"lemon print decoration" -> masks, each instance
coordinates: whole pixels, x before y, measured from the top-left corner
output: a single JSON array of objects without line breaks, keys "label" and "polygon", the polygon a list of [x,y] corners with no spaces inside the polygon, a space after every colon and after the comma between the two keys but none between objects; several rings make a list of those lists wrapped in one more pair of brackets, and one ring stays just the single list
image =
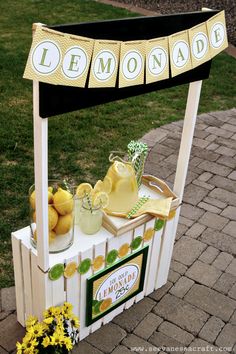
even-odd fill
[{"label": "lemon print decoration", "polygon": [[173,218],[174,218],[174,217],[176,214],[176,210],[171,210],[169,213],[169,214],[167,219],[170,220]]},{"label": "lemon print decoration", "polygon": [[105,261],[105,260],[104,256],[100,255],[96,257],[93,262],[93,270],[96,271],[100,269],[103,265]]},{"label": "lemon print decoration", "polygon": [[64,264],[60,263],[55,265],[49,270],[49,278],[52,280],[57,280],[63,275],[64,271]]},{"label": "lemon print decoration", "polygon": [[92,311],[94,315],[98,315],[101,311],[100,310],[100,306],[102,303],[102,299],[101,301],[95,300],[93,300],[92,307]]},{"label": "lemon print decoration", "polygon": [[150,228],[146,230],[143,236],[143,240],[145,241],[148,241],[152,239],[155,233],[155,230],[152,228]]},{"label": "lemon print decoration", "polygon": [[68,214],[66,215],[60,216],[58,217],[58,221],[54,229],[57,235],[62,235],[67,234],[70,230],[72,226],[73,222],[73,218],[72,214]]},{"label": "lemon print decoration", "polygon": [[91,184],[87,183],[82,183],[77,187],[76,192],[76,196],[77,194],[78,198],[83,198],[87,194],[89,195],[91,192],[93,188],[92,188]]},{"label": "lemon print decoration", "polygon": [[111,306],[112,302],[112,298],[107,298],[105,299],[104,299],[100,305],[100,312],[104,312],[105,311]]},{"label": "lemon print decoration", "polygon": [[130,247],[131,246],[127,243],[124,244],[119,248],[118,253],[119,258],[121,258],[125,256],[129,253]]},{"label": "lemon print decoration", "polygon": [[103,185],[102,190],[108,194],[111,192],[112,188],[112,181],[110,177],[109,176],[105,176],[104,180],[103,181]]},{"label": "lemon print decoration", "polygon": [[157,231],[161,230],[164,226],[165,222],[165,220],[160,219],[156,219],[154,227],[155,231]]},{"label": "lemon print decoration", "polygon": [[67,264],[64,270],[64,277],[69,278],[71,277],[76,273],[77,269],[77,263],[75,262],[71,262]]},{"label": "lemon print decoration", "polygon": [[118,251],[115,249],[112,250],[107,254],[106,259],[107,264],[109,265],[113,264],[116,260],[118,255]]},{"label": "lemon print decoration", "polygon": [[90,268],[91,264],[91,259],[87,258],[83,260],[78,267],[78,272],[82,275],[86,273],[87,273]]},{"label": "lemon print decoration", "polygon": [[56,193],[54,194],[53,199],[53,205],[60,215],[64,215],[69,214],[72,212],[73,208],[73,195],[69,192],[59,187]]},{"label": "lemon print decoration", "polygon": [[141,245],[143,238],[141,236],[137,236],[139,237],[134,238],[131,243],[130,246],[132,250],[136,250]]}]

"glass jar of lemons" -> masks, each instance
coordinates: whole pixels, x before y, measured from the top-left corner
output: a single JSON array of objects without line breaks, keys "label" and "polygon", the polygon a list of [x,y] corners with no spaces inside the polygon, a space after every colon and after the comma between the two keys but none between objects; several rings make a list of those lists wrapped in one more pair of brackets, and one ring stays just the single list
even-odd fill
[{"label": "glass jar of lemons", "polygon": [[[74,208],[73,189],[69,186],[67,182],[62,182],[55,180],[48,180],[48,223],[49,253],[55,253],[63,251],[71,246],[73,242],[74,224]],[[31,239],[31,243],[35,248],[37,244],[37,232],[36,209],[37,208],[35,194],[35,185],[32,185],[29,190],[30,217]]]}]

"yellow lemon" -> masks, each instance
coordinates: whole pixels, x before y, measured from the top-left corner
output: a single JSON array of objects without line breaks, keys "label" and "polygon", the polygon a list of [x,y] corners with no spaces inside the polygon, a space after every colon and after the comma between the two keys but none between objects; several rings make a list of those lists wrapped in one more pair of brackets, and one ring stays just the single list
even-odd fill
[{"label": "yellow lemon", "polygon": [[82,183],[77,187],[76,191],[76,195],[80,198],[82,198],[86,195],[84,194],[90,194],[92,190],[92,186],[88,183]]},{"label": "yellow lemon", "polygon": [[[55,240],[56,234],[54,231],[50,230],[49,233],[49,244],[50,244]],[[37,230],[35,230],[33,236],[35,241],[37,241]]]},{"label": "yellow lemon", "polygon": [[100,255],[96,257],[93,262],[93,270],[96,271],[100,269],[103,265],[105,260],[104,256]]},{"label": "yellow lemon", "polygon": [[78,266],[76,262],[71,262],[67,264],[64,271],[64,275],[66,278],[70,278],[71,277],[76,273],[77,269]]},{"label": "yellow lemon", "polygon": [[130,247],[131,246],[127,243],[124,244],[119,248],[118,253],[119,258],[121,258],[128,254]]},{"label": "yellow lemon", "polygon": [[109,202],[109,197],[107,193],[103,192],[98,192],[94,194],[93,199],[93,204],[95,207],[99,207],[106,208],[108,206]]},{"label": "yellow lemon", "polygon": [[[35,197],[36,199],[35,192],[34,190],[31,194],[29,199],[30,203],[32,209],[35,210],[36,208],[36,202]],[[49,187],[48,190],[48,203],[52,203],[53,200],[52,187]]]},{"label": "yellow lemon", "polygon": [[48,209],[48,224],[49,230],[55,229],[54,228],[56,225],[58,221],[58,214],[56,210],[51,206],[49,204]]},{"label": "yellow lemon", "polygon": [[103,312],[109,308],[112,303],[112,298],[106,298],[108,299],[104,299],[101,304],[99,309],[100,309],[101,312]]},{"label": "yellow lemon", "polygon": [[103,189],[103,182],[100,180],[98,180],[95,185],[94,188],[94,192],[96,193],[97,192],[101,192]]},{"label": "yellow lemon", "polygon": [[73,219],[72,214],[66,214],[68,215],[60,216],[59,215],[58,221],[54,230],[55,231],[57,235],[63,235],[69,232],[72,226],[72,223]]},{"label": "yellow lemon", "polygon": [[30,196],[30,205],[33,210],[35,210],[36,206],[35,203],[36,205],[35,196],[35,191],[33,191]]},{"label": "yellow lemon", "polygon": [[143,239],[144,241],[148,241],[152,239],[155,233],[155,230],[152,228],[150,228],[146,230],[144,234]]},{"label": "yellow lemon", "polygon": [[112,180],[109,176],[105,176],[104,180],[103,181],[103,191],[107,193],[107,194],[111,193],[112,187]]},{"label": "yellow lemon", "polygon": [[[48,222],[49,230],[52,230],[56,225],[58,221],[58,214],[56,210],[50,205],[48,207]],[[34,222],[36,223],[36,212],[35,210],[32,216]]]},{"label": "yellow lemon", "polygon": [[54,194],[53,199],[53,203],[55,208],[58,212],[60,215],[64,215],[69,214],[72,212],[73,208],[73,197],[71,193],[61,188],[58,188],[58,191]]}]

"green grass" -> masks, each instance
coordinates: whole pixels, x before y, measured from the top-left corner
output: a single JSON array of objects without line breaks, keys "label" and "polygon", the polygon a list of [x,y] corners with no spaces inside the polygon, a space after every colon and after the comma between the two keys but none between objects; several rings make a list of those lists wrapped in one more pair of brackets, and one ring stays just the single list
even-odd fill
[{"label": "green grass", "polygon": [[[28,224],[28,207],[27,190],[34,181],[33,168],[33,136],[32,113],[32,82],[22,79],[24,69],[31,43],[31,27],[33,22],[40,22],[50,24],[69,23],[126,17],[135,15],[124,10],[115,8],[91,1],[81,0],[44,0],[12,0],[7,2],[1,1],[0,6],[0,113],[1,117],[0,132],[0,197],[2,209],[0,216],[0,287],[12,286],[14,282],[13,278],[11,244],[10,237],[11,231],[18,229]],[[49,119],[49,177],[62,179],[66,177],[77,183],[83,181],[94,182],[105,175],[108,164],[108,156],[110,151],[116,149],[124,149],[130,140],[139,138],[148,131],[163,124],[183,118],[187,92],[187,85],[141,96]],[[236,106],[235,81],[236,63],[234,59],[223,53],[217,56],[213,61],[210,79],[204,82],[200,105],[200,112],[229,109]]]}]

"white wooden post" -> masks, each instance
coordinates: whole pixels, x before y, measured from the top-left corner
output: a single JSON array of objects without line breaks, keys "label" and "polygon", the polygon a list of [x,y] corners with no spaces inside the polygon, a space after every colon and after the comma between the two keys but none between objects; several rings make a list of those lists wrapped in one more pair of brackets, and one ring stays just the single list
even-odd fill
[{"label": "white wooden post", "polygon": [[198,108],[200,96],[201,91],[202,81],[195,81],[197,82],[190,83],[186,108],[183,129],[181,142],[178,159],[175,179],[174,186],[174,191],[180,199],[180,204],[182,201],[184,189],[187,173],[192,144],[195,126]]},{"label": "white wooden post", "polygon": [[[198,81],[190,83],[189,88],[187,101],[184,122],[181,141],[177,165],[174,187],[173,191],[180,199],[180,203],[182,202],[184,190],[192,144],[198,108],[200,96],[201,91],[202,81]],[[174,218],[166,223],[165,231],[161,247],[161,258],[159,264],[159,268],[157,273],[156,284],[156,288],[164,285],[167,281],[171,259],[173,250],[174,242],[178,224],[180,212],[180,207],[179,207]]]},{"label": "white wooden post", "polygon": [[35,181],[36,203],[36,215],[37,235],[37,239],[38,265],[42,271],[46,272],[49,267],[49,254],[48,231],[48,118],[42,119],[39,114],[39,81],[33,81],[33,106],[34,128],[34,161]]}]

